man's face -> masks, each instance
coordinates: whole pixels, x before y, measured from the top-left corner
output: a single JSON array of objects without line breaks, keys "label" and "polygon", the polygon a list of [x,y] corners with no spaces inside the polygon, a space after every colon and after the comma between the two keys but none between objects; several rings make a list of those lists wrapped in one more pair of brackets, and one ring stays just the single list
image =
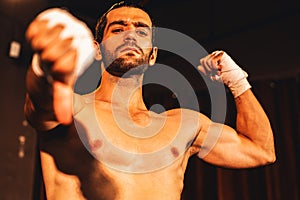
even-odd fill
[{"label": "man's face", "polygon": [[157,48],[152,49],[152,23],[150,18],[147,13],[137,8],[127,7],[121,7],[110,12],[107,16],[107,24],[104,30],[103,39],[101,45],[100,45],[103,61],[107,71],[116,76],[121,76],[128,72],[131,74],[142,74],[146,69],[148,65],[153,65],[155,61]]}]

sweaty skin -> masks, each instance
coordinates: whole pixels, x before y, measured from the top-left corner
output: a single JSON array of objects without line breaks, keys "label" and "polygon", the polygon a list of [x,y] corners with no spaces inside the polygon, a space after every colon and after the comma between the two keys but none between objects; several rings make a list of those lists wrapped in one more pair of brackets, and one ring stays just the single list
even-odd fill
[{"label": "sweaty skin", "polygon": [[[200,113],[191,110],[179,109],[170,110],[160,114],[156,114],[146,108],[142,96],[142,88],[143,74],[134,74],[122,79],[104,70],[105,65],[102,61],[102,79],[100,87],[92,93],[84,96],[74,95],[73,122],[67,125],[62,125],[57,119],[47,100],[42,99],[38,107],[36,102],[30,98],[36,97],[31,93],[26,98],[25,113],[31,124],[36,127],[39,133],[42,169],[45,184],[47,199],[87,199],[134,200],[144,199],[179,200],[182,192],[184,175],[189,157],[198,153],[204,148],[203,143],[212,126],[220,128],[220,136],[210,153],[201,159],[207,162],[220,166],[234,168],[243,168],[254,167],[271,163],[275,160],[272,131],[267,117],[250,89],[238,96],[235,100],[238,113],[236,131],[229,126],[215,123]],[[152,28],[152,23],[146,12],[136,8],[122,7],[111,11],[107,16],[107,25],[104,31],[103,41],[108,41],[113,37],[120,37],[117,41],[104,43],[105,52],[96,44],[99,60],[103,60],[104,55],[123,58],[128,63],[134,63],[138,59],[147,55],[147,65],[152,66],[155,62],[157,54],[157,49],[145,48],[153,45],[151,41],[152,35],[142,36],[135,32],[138,24],[144,24]],[[166,147],[165,151],[154,159],[139,164],[137,159],[142,154],[154,152]],[[118,46],[122,45],[125,39],[135,40],[137,45],[142,47],[143,52],[134,48],[116,50]],[[130,153],[130,157],[122,155],[113,155],[110,144]],[[144,137],[148,132],[141,132],[127,133],[133,130],[151,130],[146,127],[153,127],[154,132],[151,136]],[[28,86],[38,93],[40,91],[31,85],[37,77],[31,73],[31,79],[27,81]],[[73,87],[73,81],[59,81],[67,87]],[[178,136],[179,140],[173,143],[173,139]],[[167,165],[162,163],[166,160],[170,160]],[[101,150],[105,150],[107,154],[101,154]],[[69,73],[65,77],[72,79]],[[160,166],[156,169],[148,166]],[[113,95],[117,90],[117,98]],[[72,68],[72,62],[67,68]],[[54,104],[60,104],[53,99]],[[149,171],[141,172],[143,168]],[[32,36],[29,28],[28,35]],[[54,69],[60,71],[59,66]],[[40,84],[41,88],[48,88]],[[132,122],[119,125],[127,121]],[[63,59],[61,55],[58,59]],[[133,162],[129,162],[130,158]]]}]

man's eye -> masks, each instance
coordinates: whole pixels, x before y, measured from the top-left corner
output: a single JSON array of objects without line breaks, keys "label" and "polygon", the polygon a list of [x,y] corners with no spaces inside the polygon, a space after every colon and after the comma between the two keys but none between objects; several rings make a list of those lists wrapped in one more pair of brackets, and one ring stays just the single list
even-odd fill
[{"label": "man's eye", "polygon": [[112,33],[119,33],[123,31],[123,30],[119,28],[118,29],[114,29],[113,28]]},{"label": "man's eye", "polygon": [[148,36],[148,31],[143,30],[141,29],[137,29],[136,32],[138,35],[143,36]]}]

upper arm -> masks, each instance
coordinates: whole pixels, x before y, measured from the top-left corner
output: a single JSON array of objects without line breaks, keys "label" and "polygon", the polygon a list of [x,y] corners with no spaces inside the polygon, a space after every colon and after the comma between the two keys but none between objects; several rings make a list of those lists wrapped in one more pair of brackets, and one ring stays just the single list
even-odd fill
[{"label": "upper arm", "polygon": [[204,115],[200,114],[200,128],[197,136],[195,141],[193,145],[198,147],[198,157],[211,164],[223,167],[234,168],[244,168],[255,167],[264,164],[267,156],[261,147],[257,145],[252,141],[244,135],[240,134],[234,129],[226,125],[218,123],[213,122]]}]

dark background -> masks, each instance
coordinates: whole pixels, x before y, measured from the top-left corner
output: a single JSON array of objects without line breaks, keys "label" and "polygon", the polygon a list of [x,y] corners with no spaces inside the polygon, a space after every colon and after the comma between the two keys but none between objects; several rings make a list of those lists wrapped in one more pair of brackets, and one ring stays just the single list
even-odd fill
[{"label": "dark background", "polygon": [[[229,0],[225,1],[217,0],[204,1],[190,0],[145,0],[139,2],[145,5],[153,15],[157,26],[168,28],[181,32],[189,36],[199,43],[209,52],[218,49],[222,49],[228,52],[249,75],[249,79],[257,96],[269,116],[274,129],[277,157],[276,163],[272,165],[253,169],[239,170],[221,169],[204,163],[198,159],[192,158],[187,170],[183,198],[188,199],[287,199],[296,200],[300,199],[299,187],[300,181],[300,176],[296,169],[300,165],[299,157],[300,127],[300,110],[299,106],[300,92],[299,40],[300,2],[295,0],[239,1]],[[39,199],[39,171],[35,132],[24,122],[23,108],[25,93],[25,75],[32,53],[24,37],[24,33],[31,20],[41,11],[47,8],[56,6],[68,8],[74,15],[86,22],[92,30],[97,18],[116,1],[92,0],[0,0],[0,88],[1,92],[0,117],[1,133],[0,148],[0,199],[8,200],[27,199]],[[197,84],[198,79],[192,67],[183,60],[167,53],[161,53],[158,61],[171,66],[188,75],[197,94],[204,113],[209,115],[209,98],[203,84]],[[171,92],[157,86],[150,86],[146,88],[148,95],[144,98],[149,104],[160,103],[167,109],[178,106]],[[21,51],[18,58],[9,57],[10,44],[13,40],[21,43]],[[228,93],[228,112],[226,122],[234,126],[235,110]],[[25,153],[24,157],[19,157],[19,151],[23,148]],[[20,137],[25,136],[25,144],[21,146]]]}]

